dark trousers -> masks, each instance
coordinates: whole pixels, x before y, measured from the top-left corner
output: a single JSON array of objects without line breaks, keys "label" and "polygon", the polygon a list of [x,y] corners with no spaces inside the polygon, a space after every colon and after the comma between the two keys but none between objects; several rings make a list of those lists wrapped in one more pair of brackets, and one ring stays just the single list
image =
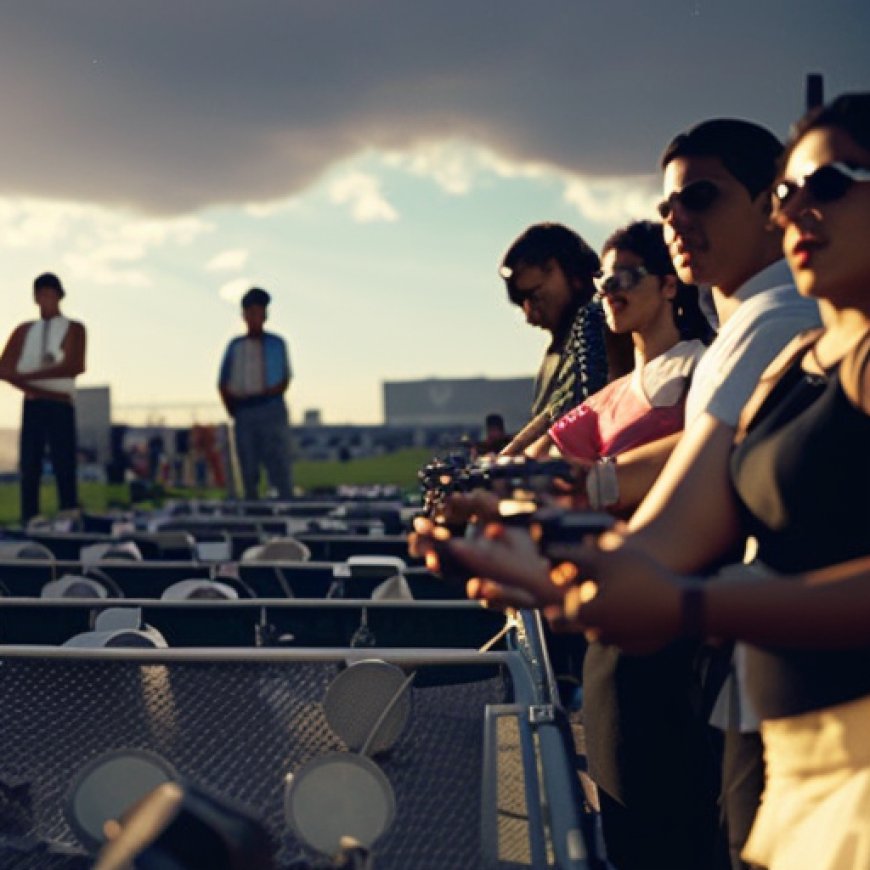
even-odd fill
[{"label": "dark trousers", "polygon": [[26,399],[23,404],[22,424],[20,433],[21,517],[23,524],[39,513],[39,497],[43,463],[47,447],[54,471],[60,510],[78,507],[76,472],[76,455],[77,449],[75,412],[72,403],[40,399]]},{"label": "dark trousers", "polygon": [[746,842],[759,806],[764,784],[764,773],[763,742],[758,732],[741,733],[735,730],[725,732],[721,804],[723,820],[728,843],[732,870],[746,870],[751,866],[741,860],[740,853]]},{"label": "dark trousers", "polygon": [[697,644],[681,641],[651,656],[627,656],[615,648],[591,643],[586,655],[584,670],[584,721],[589,774],[599,787],[602,828],[609,861],[616,870],[714,870],[726,860],[724,843],[719,840],[717,802],[720,789],[721,759],[718,736],[708,725],[699,697],[700,689],[696,668]]}]

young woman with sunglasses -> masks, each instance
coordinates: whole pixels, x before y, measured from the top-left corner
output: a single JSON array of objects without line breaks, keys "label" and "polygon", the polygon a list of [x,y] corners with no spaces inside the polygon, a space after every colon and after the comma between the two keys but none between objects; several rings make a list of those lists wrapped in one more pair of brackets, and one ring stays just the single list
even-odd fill
[{"label": "young woman with sunglasses", "polygon": [[618,230],[605,242],[602,252],[603,279],[598,282],[608,330],[617,335],[631,334],[636,367],[567,413],[528,452],[536,457],[548,454],[554,446],[565,456],[590,464],[587,489],[592,507],[604,507],[607,501],[596,473],[613,455],[682,430],[685,396],[696,363],[715,334],[699,306],[697,288],[678,280],[664,241],[662,224],[641,220]]},{"label": "young woman with sunglasses", "polygon": [[743,856],[768,870],[853,870],[870,867],[870,584],[870,312],[870,94],[847,95],[805,117],[797,126],[774,192],[772,218],[784,229],[783,247],[801,294],[819,299],[827,328],[800,337],[770,367],[744,412],[731,459],[730,487],[712,482],[706,499],[696,509],[711,530],[708,558],[714,561],[723,547],[751,534],[760,560],[775,573],[762,580],[699,581],[677,575],[612,535],[573,550],[571,566],[549,575],[527,539],[513,535],[481,548],[462,543],[452,545],[469,566],[502,585],[518,587],[551,604],[551,616],[564,626],[638,653],[658,649],[680,635],[731,638],[747,642],[747,685],[761,717],[767,767],[764,799]]}]

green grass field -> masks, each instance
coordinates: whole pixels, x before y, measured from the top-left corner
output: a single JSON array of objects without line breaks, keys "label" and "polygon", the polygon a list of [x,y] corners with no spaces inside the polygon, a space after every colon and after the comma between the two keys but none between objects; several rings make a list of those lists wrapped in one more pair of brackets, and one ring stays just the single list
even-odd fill
[{"label": "green grass field", "polygon": [[[393,484],[410,491],[417,491],[417,471],[433,456],[430,448],[408,449],[385,455],[351,460],[347,462],[298,462],[294,464],[295,484],[307,491],[321,487],[333,487],[338,485]],[[129,506],[128,485],[112,485],[82,482],[79,489],[81,503],[86,510],[101,513],[112,506]],[[0,526],[17,523],[19,516],[19,493],[17,484],[0,484]],[[222,490],[171,489],[166,492],[166,498],[222,498],[225,494]],[[41,493],[41,510],[44,515],[53,515],[57,509],[56,495],[53,484],[44,484]]]}]

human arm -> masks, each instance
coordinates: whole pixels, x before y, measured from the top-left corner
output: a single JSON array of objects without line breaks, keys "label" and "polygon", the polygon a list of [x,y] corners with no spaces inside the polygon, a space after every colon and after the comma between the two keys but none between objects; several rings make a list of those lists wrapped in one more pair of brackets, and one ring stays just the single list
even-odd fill
[{"label": "human arm", "polygon": [[550,418],[548,410],[544,410],[537,415],[524,426],[501,451],[499,455],[508,456],[519,456],[528,448],[546,434],[550,426]]},{"label": "human arm", "polygon": [[279,383],[271,387],[267,388],[257,395],[268,396],[279,396],[284,394],[289,387],[290,381],[289,376]]},{"label": "human arm", "polygon": [[16,386],[15,380],[18,378],[16,368],[22,350],[28,324],[21,324],[11,334],[0,356],[0,379],[6,380]]},{"label": "human arm", "polygon": [[535,459],[544,459],[549,458],[552,454],[552,448],[556,445],[549,433],[546,433],[532,443],[524,450],[524,454],[529,457]]},{"label": "human arm", "polygon": [[[733,430],[704,414],[684,435],[678,448],[644,504],[619,534],[607,536],[613,547],[625,546],[647,558],[651,557],[667,569],[680,572],[698,571],[725,554],[740,540],[740,527],[736,504],[728,475],[728,466]],[[526,557],[526,546],[510,535],[502,538],[493,537],[485,545],[457,542],[457,554],[471,570],[488,581],[473,588],[468,594],[494,602],[525,606],[514,601],[514,588],[530,594],[542,604],[553,596],[552,578]]]},{"label": "human arm", "polygon": [[682,435],[670,458],[648,494],[630,520],[628,536],[633,547],[655,558],[672,570],[687,572],[700,570],[725,554],[739,542],[741,532],[737,505],[729,477],[729,461],[735,429],[704,413]]},{"label": "human arm", "polygon": [[[743,578],[705,581],[676,575],[642,553],[629,547],[610,550],[603,538],[603,547],[588,541],[572,555],[580,576],[594,578],[572,586],[565,595],[563,614],[551,609],[556,627],[589,632],[601,641],[618,645],[631,652],[645,653],[658,649],[689,630],[691,634],[742,641],[756,645],[806,649],[842,649],[866,647],[870,638],[870,556],[798,575],[747,579]],[[687,595],[698,597],[697,604],[687,613]]]},{"label": "human arm", "polygon": [[228,416],[233,417],[235,416],[235,404],[238,396],[225,385],[219,385],[218,389],[220,397]]},{"label": "human arm", "polygon": [[644,500],[664,468],[681,437],[679,432],[628,450],[615,457],[615,468],[620,498],[612,509],[628,514]]}]

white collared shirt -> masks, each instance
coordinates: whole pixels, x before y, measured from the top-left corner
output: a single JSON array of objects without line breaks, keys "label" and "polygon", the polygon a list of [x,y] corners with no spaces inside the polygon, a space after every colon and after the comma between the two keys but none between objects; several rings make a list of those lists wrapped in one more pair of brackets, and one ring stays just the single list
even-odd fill
[{"label": "white collared shirt", "polygon": [[737,290],[733,296],[741,302],[722,327],[714,341],[697,365],[686,403],[686,428],[703,414],[707,413],[729,426],[736,426],[741,412],[767,366],[790,340],[803,331],[821,325],[817,302],[798,295],[785,260],[780,259],[757,273]]}]

